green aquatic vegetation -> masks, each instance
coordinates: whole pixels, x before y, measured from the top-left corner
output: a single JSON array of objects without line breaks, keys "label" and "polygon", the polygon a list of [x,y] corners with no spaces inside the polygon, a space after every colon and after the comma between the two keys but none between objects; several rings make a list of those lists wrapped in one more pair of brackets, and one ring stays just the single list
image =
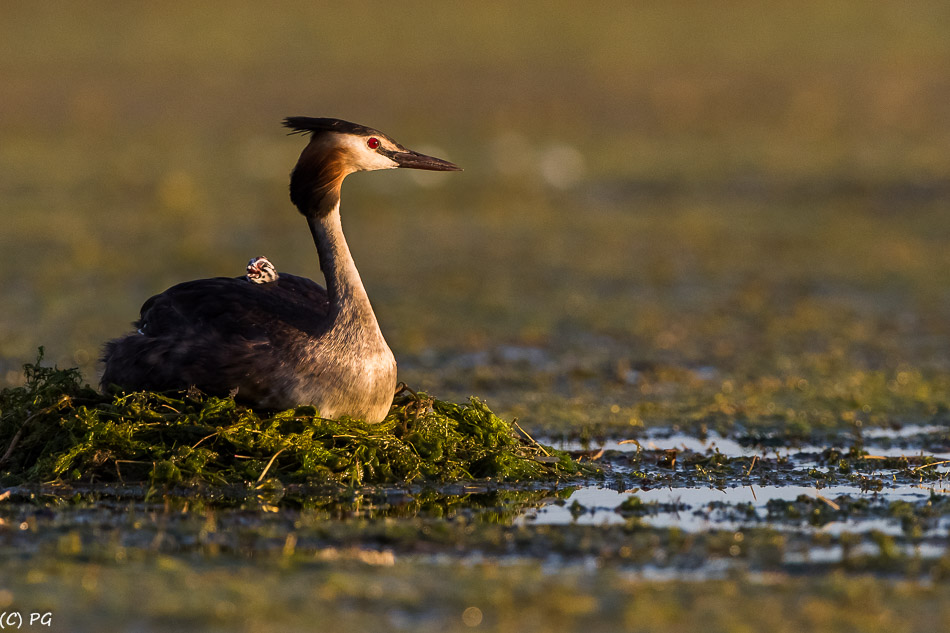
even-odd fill
[{"label": "green aquatic vegetation", "polygon": [[631,495],[615,508],[616,512],[625,517],[641,517],[663,513],[671,513],[690,510],[686,504],[675,502],[671,503],[649,502],[645,502],[636,495]]},{"label": "green aquatic vegetation", "polygon": [[78,370],[42,367],[39,360],[24,367],[25,385],[0,391],[0,476],[6,482],[37,482],[61,479],[75,481],[144,481],[162,485],[256,483],[266,486],[269,481],[351,485],[486,478],[506,481],[561,478],[595,471],[574,461],[568,454],[537,443],[517,426],[496,416],[485,403],[473,397],[466,405],[448,402],[406,389],[397,396],[389,416],[379,425],[350,419],[327,420],[309,405],[278,412],[256,411],[229,399],[194,393],[159,393],[145,392],[100,394],[84,383]]},{"label": "green aquatic vegetation", "polygon": [[[919,541],[928,533],[938,529],[940,518],[950,513],[950,504],[945,496],[932,492],[928,499],[910,501],[902,499],[889,501],[883,496],[863,496],[841,495],[834,499],[817,496],[800,495],[793,501],[774,499],[767,501],[767,520],[775,522],[807,523],[813,526],[820,527],[833,521],[851,521],[858,522],[891,517],[899,521],[902,534],[913,541]],[[878,538],[871,538],[875,544],[880,544]],[[889,545],[887,552],[894,548]]]}]

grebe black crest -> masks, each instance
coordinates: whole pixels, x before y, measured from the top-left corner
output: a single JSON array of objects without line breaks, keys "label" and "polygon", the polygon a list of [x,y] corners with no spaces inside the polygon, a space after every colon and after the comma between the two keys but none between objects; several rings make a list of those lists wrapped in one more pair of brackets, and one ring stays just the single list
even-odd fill
[{"label": "grebe black crest", "polygon": [[286,408],[306,404],[315,406],[323,417],[349,416],[379,423],[389,411],[396,383],[396,362],[384,339],[343,234],[340,216],[340,192],[343,180],[349,173],[396,168],[409,168],[439,171],[459,171],[453,163],[409,150],[378,130],[338,119],[289,116],[283,123],[294,132],[311,136],[291,174],[290,199],[308,222],[326,282],[326,289],[311,280],[277,270],[268,259],[260,256],[249,261],[244,277],[203,279],[179,284],[144,302],[135,332],[105,344],[102,388],[115,385],[125,390],[168,390],[195,387],[209,394],[232,395],[252,405],[267,408]]}]

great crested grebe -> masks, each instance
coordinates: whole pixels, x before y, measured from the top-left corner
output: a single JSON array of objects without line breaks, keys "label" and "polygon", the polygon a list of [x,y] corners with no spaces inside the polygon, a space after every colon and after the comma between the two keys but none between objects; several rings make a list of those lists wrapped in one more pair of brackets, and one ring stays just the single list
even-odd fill
[{"label": "great crested grebe", "polygon": [[304,404],[315,406],[322,417],[350,416],[372,422],[382,421],[390,409],[396,383],[396,361],[383,336],[343,234],[340,216],[341,183],[349,173],[395,168],[409,168],[438,171],[460,171],[453,163],[409,150],[377,130],[333,118],[288,117],[283,124],[294,132],[311,134],[291,175],[290,199],[307,220],[314,239],[327,289],[306,278],[276,271],[266,258],[252,258],[245,277],[232,278],[219,277],[181,283],[145,301],[135,332],[105,344],[102,388],[115,385],[126,390],[168,390],[195,387],[209,394],[232,395],[254,406],[282,409]]}]

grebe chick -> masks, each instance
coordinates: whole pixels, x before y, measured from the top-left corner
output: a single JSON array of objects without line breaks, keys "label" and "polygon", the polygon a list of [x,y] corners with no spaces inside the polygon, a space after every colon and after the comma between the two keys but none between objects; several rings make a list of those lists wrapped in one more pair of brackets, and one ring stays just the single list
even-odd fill
[{"label": "grebe chick", "polygon": [[308,279],[287,273],[279,274],[266,258],[251,259],[245,276],[234,278],[223,277],[184,282],[146,300],[133,333],[106,343],[101,387],[115,385],[126,390],[168,390],[195,387],[209,394],[224,395],[235,393],[237,398],[254,406],[280,409],[313,404],[324,418],[348,416],[372,422],[383,421],[391,406],[396,382],[396,361],[382,334],[341,229],[340,194],[343,179],[353,172],[400,168],[458,172],[459,168],[450,162],[408,150],[383,133],[364,126],[329,118],[289,117],[283,123],[294,132],[311,135],[291,175],[290,194],[292,202],[306,218],[316,246],[327,289]]},{"label": "grebe chick", "polygon": [[279,277],[274,265],[264,256],[259,256],[251,259],[248,263],[246,269],[246,279],[251,282],[259,284],[275,282]]}]

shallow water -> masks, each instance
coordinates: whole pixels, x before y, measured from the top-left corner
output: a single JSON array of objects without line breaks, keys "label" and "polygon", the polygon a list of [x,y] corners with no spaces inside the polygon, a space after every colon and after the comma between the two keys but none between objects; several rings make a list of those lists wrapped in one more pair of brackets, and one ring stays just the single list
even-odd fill
[{"label": "shallow water", "polygon": [[[723,436],[711,430],[703,437],[698,437],[681,432],[664,429],[652,429],[639,438],[623,440],[612,439],[599,442],[565,441],[552,443],[562,450],[573,451],[602,449],[606,451],[633,452],[640,450],[677,450],[701,452],[713,451],[732,457],[760,455],[768,455],[777,457],[818,453],[828,448],[844,448],[856,444],[856,436],[841,437],[824,445],[792,442],[785,446],[764,446],[754,441],[744,441]],[[909,424],[898,428],[872,428],[863,430],[858,438],[865,449],[874,455],[893,457],[909,455],[929,455],[937,458],[950,460],[950,450],[929,450],[921,443],[938,435],[942,439],[941,446],[946,446],[950,429],[943,425],[919,425]]]},{"label": "shallow water", "polygon": [[[842,564],[857,557],[895,556],[918,561],[934,561],[947,556],[946,538],[950,533],[950,482],[946,481],[948,452],[928,450],[933,438],[944,439],[948,429],[938,425],[908,425],[895,429],[870,429],[861,434],[858,446],[868,454],[849,452],[856,442],[854,437],[834,437],[825,442],[772,447],[710,433],[701,438],[674,431],[655,430],[641,435],[637,441],[614,440],[597,443],[563,442],[558,446],[603,459],[608,475],[604,481],[580,486],[565,496],[525,510],[514,520],[518,526],[580,526],[672,530],[689,536],[731,531],[738,537],[762,529],[779,534],[785,546],[778,557],[784,567]],[[683,475],[705,456],[742,461],[740,468],[714,485]],[[730,566],[728,559],[715,558],[702,563],[675,563],[673,567],[702,579],[720,578]],[[644,463],[670,466],[661,470],[671,473],[660,486],[650,479],[637,486]],[[637,571],[657,578],[670,577],[669,560],[657,564],[636,566]],[[753,483],[749,476],[757,467],[773,470],[775,483]],[[671,451],[682,459],[679,464],[667,462]],[[926,465],[911,466],[907,456]],[[927,472],[919,481],[914,481],[914,474]],[[729,551],[739,548],[740,539]]]},{"label": "shallow water", "polygon": [[[676,527],[687,532],[699,532],[713,529],[731,530],[777,524],[768,520],[768,503],[776,501],[794,501],[802,496],[832,501],[843,496],[854,498],[864,496],[880,504],[899,500],[914,503],[924,503],[933,496],[950,493],[950,489],[943,486],[905,485],[865,494],[856,486],[834,486],[822,489],[802,486],[755,486],[721,489],[699,488],[667,488],[619,492],[594,485],[579,488],[566,499],[564,505],[552,504],[526,511],[519,521],[550,525],[565,524],[598,525],[627,523],[628,517],[621,512],[620,505],[634,495],[644,503],[655,504],[648,513],[638,516],[643,523],[656,527]],[[826,533],[881,531],[888,534],[899,535],[902,531],[899,519],[871,517],[829,522],[816,529]],[[950,517],[945,517],[927,531],[926,536],[947,536],[950,532]],[[733,511],[740,504],[744,505],[742,512],[748,518],[738,519]],[[584,508],[572,511],[571,506],[576,503]]]}]

